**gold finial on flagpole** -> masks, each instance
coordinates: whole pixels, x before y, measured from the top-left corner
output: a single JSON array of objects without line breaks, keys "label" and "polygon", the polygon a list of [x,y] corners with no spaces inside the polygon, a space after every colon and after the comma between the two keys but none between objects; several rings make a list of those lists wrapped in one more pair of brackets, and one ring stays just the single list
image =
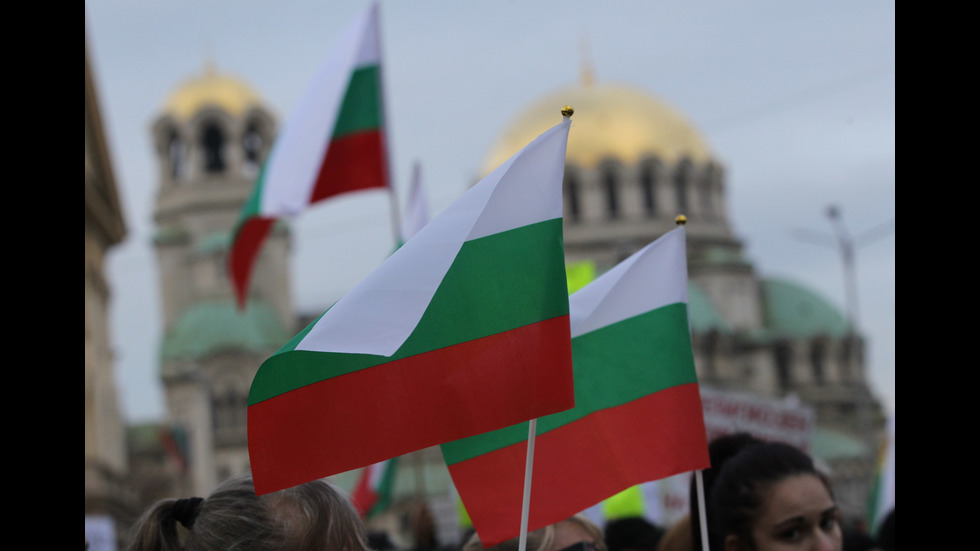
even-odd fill
[{"label": "gold finial on flagpole", "polygon": [[570,105],[564,105],[561,110],[561,114],[565,117],[570,117],[572,116],[574,112],[574,108]]},{"label": "gold finial on flagpole", "polygon": [[687,221],[687,219],[685,215],[681,214],[675,217],[675,223],[678,225],[685,225]]}]

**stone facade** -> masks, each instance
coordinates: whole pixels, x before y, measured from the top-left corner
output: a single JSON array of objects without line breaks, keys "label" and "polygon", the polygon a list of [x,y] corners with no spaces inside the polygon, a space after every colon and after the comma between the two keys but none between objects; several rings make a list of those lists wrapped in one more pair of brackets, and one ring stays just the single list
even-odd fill
[{"label": "stone facade", "polygon": [[258,96],[241,81],[210,70],[182,84],[171,96],[151,129],[160,171],[154,216],[156,227],[154,239],[159,267],[164,334],[159,363],[169,412],[167,424],[185,436],[186,472],[175,482],[175,495],[206,495],[222,480],[249,470],[245,424],[249,386],[258,366],[297,331],[290,288],[289,257],[289,234],[285,226],[275,226],[257,258],[244,310],[237,309],[227,271],[227,257],[233,229],[254,186],[256,176],[275,135],[275,120]]},{"label": "stone facade", "polygon": [[114,357],[110,342],[108,309],[112,294],[105,272],[106,256],[110,249],[123,241],[126,229],[103,127],[96,86],[93,80],[86,47],[85,64],[85,280],[84,412],[85,510],[86,518],[97,518],[109,522],[118,529],[124,528],[136,508],[135,498],[125,485],[128,468],[123,420],[120,413],[114,375]]}]

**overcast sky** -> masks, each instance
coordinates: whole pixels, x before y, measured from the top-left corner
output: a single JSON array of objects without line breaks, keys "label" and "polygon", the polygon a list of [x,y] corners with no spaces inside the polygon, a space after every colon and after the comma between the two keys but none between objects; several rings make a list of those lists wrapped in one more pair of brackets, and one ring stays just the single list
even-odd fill
[{"label": "overcast sky", "polygon": [[[624,83],[644,89],[686,115],[726,167],[729,219],[761,276],[787,278],[808,286],[844,311],[845,276],[825,209],[838,204],[850,233],[857,238],[858,321],[868,340],[868,371],[873,391],[892,412],[895,402],[895,235],[890,225],[895,219],[895,2],[873,0],[727,1],[381,0],[381,28],[394,184],[403,201],[413,162],[420,161],[431,213],[438,213],[471,185],[490,148],[517,112],[543,95],[579,81],[585,58],[593,66],[597,83]],[[164,419],[166,412],[156,361],[161,332],[157,268],[151,242],[157,167],[151,151],[150,124],[171,92],[185,80],[201,73],[207,61],[251,84],[282,123],[337,35],[367,3],[335,0],[176,0],[172,1],[86,0],[86,31],[114,169],[129,231],[125,242],[111,251],[107,267],[113,294],[110,327],[123,415],[131,422]],[[392,249],[389,199],[379,192],[343,197],[312,209],[294,222],[293,293],[298,310],[320,312],[376,267]],[[800,239],[800,229],[827,237],[826,245]]]}]

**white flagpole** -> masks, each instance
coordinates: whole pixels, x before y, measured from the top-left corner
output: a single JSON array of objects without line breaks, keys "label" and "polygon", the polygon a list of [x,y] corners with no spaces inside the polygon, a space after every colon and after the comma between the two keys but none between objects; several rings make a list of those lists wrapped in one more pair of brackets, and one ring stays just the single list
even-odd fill
[{"label": "white flagpole", "polygon": [[[708,539],[706,519],[704,491],[704,485],[703,481],[702,470],[698,470],[694,472],[696,484],[700,529],[702,545],[702,551],[710,551]],[[687,219],[684,214],[680,214],[674,218],[677,226],[686,225]]]},{"label": "white flagpole", "polygon": [[390,149],[390,121],[387,98],[387,87],[385,81],[385,73],[384,52],[380,8],[380,2],[375,0],[371,8],[377,15],[377,43],[379,60],[378,69],[381,94],[380,100],[382,107],[382,131],[383,147],[385,151],[385,162],[388,181],[389,202],[395,245],[399,244],[402,238],[402,232],[399,200],[395,190],[394,165],[392,161],[393,156]]},{"label": "white flagpole", "polygon": [[700,527],[702,546],[702,551],[710,551],[708,538],[704,492],[704,486],[702,474],[702,470],[697,470],[695,473],[698,504]]},{"label": "white flagpole", "polygon": [[[526,551],[526,542],[532,469],[535,437],[536,431],[536,418],[529,421],[529,429],[524,487],[519,544],[519,551]],[[570,118],[575,110],[569,105],[564,105],[561,110],[562,118]]]},{"label": "white flagpole", "polygon": [[519,551],[526,551],[526,543],[530,493],[534,446],[536,430],[536,418],[529,421],[529,431],[527,449],[526,467],[524,483],[521,523],[519,542]]}]

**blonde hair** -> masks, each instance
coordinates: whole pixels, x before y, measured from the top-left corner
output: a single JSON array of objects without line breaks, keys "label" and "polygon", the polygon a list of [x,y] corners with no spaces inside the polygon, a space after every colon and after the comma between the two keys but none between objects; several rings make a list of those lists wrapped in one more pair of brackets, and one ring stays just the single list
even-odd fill
[{"label": "blonde hair", "polygon": [[[583,529],[593,538],[596,548],[600,551],[606,551],[602,529],[582,514],[578,514],[558,522],[528,533],[526,541],[526,550],[531,551],[548,551],[554,542],[556,526],[565,522],[577,525]],[[513,538],[485,550],[479,537],[475,532],[464,545],[461,551],[519,551],[519,538]]]},{"label": "blonde hair", "polygon": [[188,500],[164,499],[151,507],[134,527],[134,538],[129,551],[224,551],[230,549],[245,551],[328,549],[335,551],[369,551],[366,542],[366,528],[345,493],[327,481],[319,480],[258,497],[250,475],[242,475],[226,481],[217,487],[208,498],[200,501],[196,514],[187,519],[174,513]]}]

